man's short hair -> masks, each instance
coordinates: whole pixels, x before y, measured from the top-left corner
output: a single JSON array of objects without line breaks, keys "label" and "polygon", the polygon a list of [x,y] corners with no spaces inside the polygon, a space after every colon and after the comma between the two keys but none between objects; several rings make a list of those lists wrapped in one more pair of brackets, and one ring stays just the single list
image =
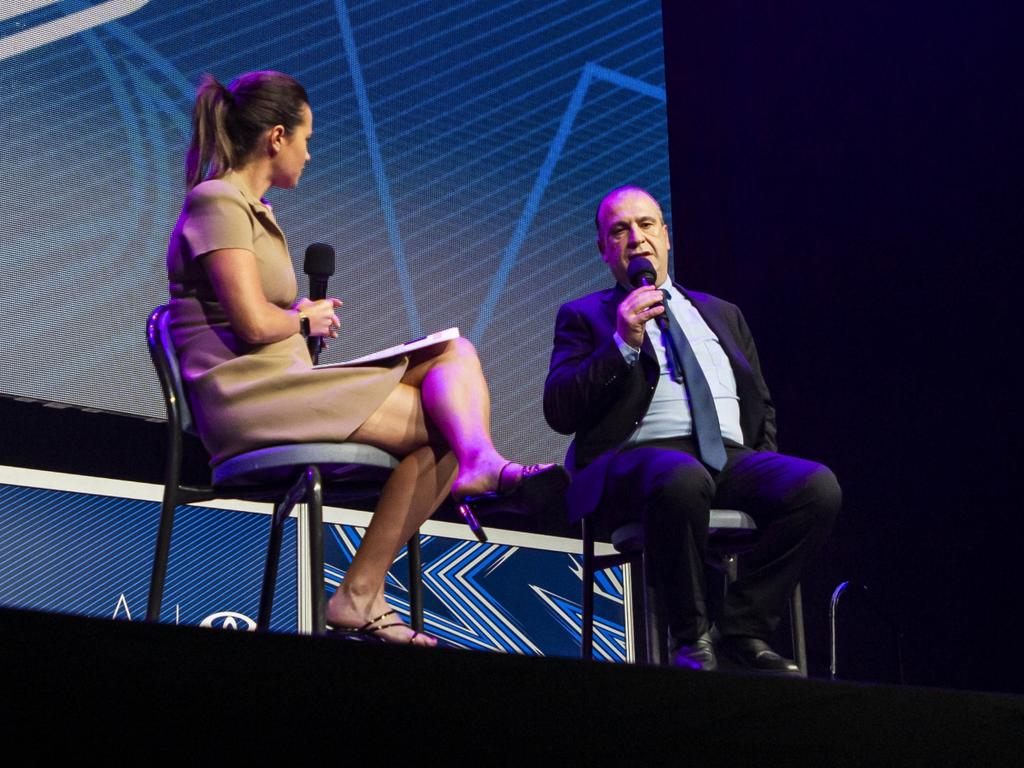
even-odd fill
[{"label": "man's short hair", "polygon": [[627,191],[636,191],[642,193],[650,198],[657,205],[662,218],[662,223],[664,223],[664,214],[659,203],[655,197],[645,189],[633,184],[627,184],[615,188],[611,190],[602,197],[595,211],[594,223],[598,233],[600,236],[600,212],[606,200],[615,195]]}]

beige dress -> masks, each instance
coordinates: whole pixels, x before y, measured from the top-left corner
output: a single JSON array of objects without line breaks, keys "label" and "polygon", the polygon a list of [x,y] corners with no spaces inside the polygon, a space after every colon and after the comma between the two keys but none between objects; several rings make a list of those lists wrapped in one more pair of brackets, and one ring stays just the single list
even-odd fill
[{"label": "beige dress", "polygon": [[297,299],[297,283],[284,236],[267,204],[250,196],[226,179],[201,182],[189,193],[169,242],[170,326],[199,434],[215,465],[233,455],[258,447],[283,443],[343,441],[374,412],[400,380],[408,363],[403,358],[391,367],[375,366],[314,370],[303,337],[299,334],[267,345],[250,345],[235,335],[202,265],[202,256],[215,250],[233,247],[254,252],[266,300],[286,309]]}]

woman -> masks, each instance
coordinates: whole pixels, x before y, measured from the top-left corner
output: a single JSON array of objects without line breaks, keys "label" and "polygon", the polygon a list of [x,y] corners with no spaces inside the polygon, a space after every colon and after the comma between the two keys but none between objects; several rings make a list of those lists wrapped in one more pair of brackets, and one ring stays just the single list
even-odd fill
[{"label": "woman", "polygon": [[350,569],[326,607],[327,623],[340,634],[432,646],[437,640],[409,629],[385,603],[384,584],[387,571],[401,547],[451,492],[456,499],[485,508],[564,489],[565,473],[552,465],[527,467],[507,461],[496,451],[489,435],[489,395],[475,349],[461,338],[414,354],[389,366],[313,370],[304,336],[337,337],[339,299],[296,299],[297,284],[284,236],[263,196],[270,187],[294,188],[310,156],[306,147],[312,134],[312,115],[304,88],[282,72],[244,73],[226,88],[207,74],[199,86],[193,113],[193,135],[186,162],[188,194],[169,243],[168,263],[172,332],[201,438],[216,463],[245,450],[285,442],[352,441],[374,445],[399,457]]}]

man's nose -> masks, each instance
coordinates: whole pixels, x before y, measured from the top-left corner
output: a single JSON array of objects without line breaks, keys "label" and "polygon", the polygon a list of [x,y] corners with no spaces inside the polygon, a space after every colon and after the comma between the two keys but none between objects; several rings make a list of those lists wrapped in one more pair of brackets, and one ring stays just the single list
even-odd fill
[{"label": "man's nose", "polygon": [[638,225],[634,224],[629,227],[629,243],[633,244],[638,243],[642,241],[642,232]]}]

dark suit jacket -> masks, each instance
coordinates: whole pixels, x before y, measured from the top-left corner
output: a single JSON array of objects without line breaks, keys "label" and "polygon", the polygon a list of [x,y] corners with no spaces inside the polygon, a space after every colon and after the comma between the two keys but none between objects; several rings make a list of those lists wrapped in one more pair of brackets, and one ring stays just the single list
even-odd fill
[{"label": "dark suit jacket", "polygon": [[[630,368],[613,340],[617,307],[628,292],[618,285],[562,305],[557,316],[553,351],[544,392],[544,414],[550,426],[561,434],[576,434],[566,464],[579,471],[569,492],[569,511],[572,522],[594,511],[600,501],[608,462],[643,418],[652,399],[660,370],[651,342],[645,337],[638,363]],[[775,411],[759,365],[755,344],[739,308],[713,296],[676,286],[691,302],[720,341],[732,367],[739,397],[741,425],[746,445],[757,450],[776,451]]]}]

